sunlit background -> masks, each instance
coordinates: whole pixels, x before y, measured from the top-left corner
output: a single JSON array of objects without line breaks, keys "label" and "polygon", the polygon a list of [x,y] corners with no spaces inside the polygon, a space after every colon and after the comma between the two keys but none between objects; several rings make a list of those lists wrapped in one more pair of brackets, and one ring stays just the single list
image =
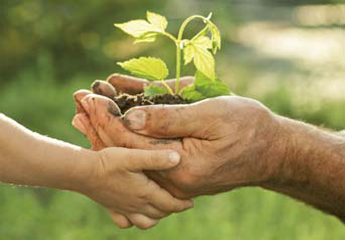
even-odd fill
[{"label": "sunlit background", "polygon": [[[277,113],[338,131],[345,128],[345,0],[179,0],[157,1],[131,0],[0,0],[0,111],[13,118],[27,127],[42,134],[87,147],[87,140],[70,125],[74,112],[72,95],[75,90],[89,87],[94,79],[104,79],[113,72],[122,72],[114,63],[133,57],[145,55],[158,56],[168,62],[173,78],[175,54],[173,45],[165,39],[160,39],[154,44],[142,44],[132,45],[133,40],[112,26],[114,22],[121,22],[145,17],[146,9],[164,15],[169,19],[168,30],[175,34],[182,20],[190,15],[213,13],[213,20],[219,27],[222,34],[223,46],[216,58],[218,74],[236,94],[258,99]],[[69,192],[0,185],[0,240],[42,240],[149,239],[194,239],[283,240],[297,239],[304,240],[345,239],[345,227],[336,219],[281,195],[255,188],[242,189],[212,197],[201,197],[196,200],[195,209],[163,219],[155,228],[144,232],[136,229],[120,230],[115,227],[104,209],[82,196]],[[197,31],[201,25],[197,23],[189,28],[191,34]],[[183,70],[184,75],[193,74],[194,68],[188,67]]]}]

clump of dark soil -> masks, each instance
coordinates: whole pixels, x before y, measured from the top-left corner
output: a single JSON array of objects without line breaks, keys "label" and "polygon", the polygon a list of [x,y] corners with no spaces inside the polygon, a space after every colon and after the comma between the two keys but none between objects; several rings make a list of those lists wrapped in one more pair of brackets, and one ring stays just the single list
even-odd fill
[{"label": "clump of dark soil", "polygon": [[123,114],[129,109],[133,107],[140,106],[148,105],[169,104],[186,104],[190,103],[179,95],[161,94],[163,95],[155,95],[151,97],[148,97],[143,94],[134,95],[122,94],[114,97],[113,99],[114,101],[120,109],[122,114]]}]

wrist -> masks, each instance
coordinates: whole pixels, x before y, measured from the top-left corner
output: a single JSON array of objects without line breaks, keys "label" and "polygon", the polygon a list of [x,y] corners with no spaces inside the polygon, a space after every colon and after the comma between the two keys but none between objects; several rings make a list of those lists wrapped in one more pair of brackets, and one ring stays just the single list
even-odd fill
[{"label": "wrist", "polygon": [[277,114],[270,113],[270,119],[265,121],[267,122],[266,127],[261,127],[262,132],[257,142],[263,139],[265,143],[261,146],[259,151],[255,155],[258,159],[256,168],[260,170],[254,175],[257,175],[257,181],[250,185],[266,188],[266,187],[276,183],[277,179],[279,179],[281,174],[281,169],[285,168],[283,167],[289,156],[290,152],[288,140],[289,139],[288,134],[284,127],[285,123],[284,124],[285,119]]},{"label": "wrist", "polygon": [[98,152],[86,149],[82,149],[77,152],[75,159],[75,165],[73,170],[66,178],[65,186],[63,187],[65,190],[69,190],[74,191],[79,193],[83,193],[87,191],[91,188],[93,172],[95,171],[98,161]]},{"label": "wrist", "polygon": [[[297,178],[303,177],[303,174],[297,174],[299,169],[299,168],[303,168],[300,163],[298,165],[299,160],[308,154],[309,149],[308,148],[309,141],[306,134],[302,132],[306,132],[307,124],[276,115],[279,128],[278,140],[275,145],[275,149],[278,149],[278,152],[282,152],[282,154],[275,154],[273,157],[276,163],[271,177],[262,187],[270,189],[284,188],[291,184],[290,181]],[[302,163],[306,165],[306,162]]]},{"label": "wrist", "polygon": [[339,151],[340,149],[335,150],[334,147],[345,141],[331,133],[322,130],[308,124],[279,116],[280,129],[279,139],[280,149],[283,151],[270,180],[263,187],[274,189],[278,189],[290,191],[291,188],[307,186],[312,184],[320,187],[324,185],[322,181],[318,182],[321,176],[325,176],[325,167],[332,167],[332,161],[336,156],[335,151]]}]

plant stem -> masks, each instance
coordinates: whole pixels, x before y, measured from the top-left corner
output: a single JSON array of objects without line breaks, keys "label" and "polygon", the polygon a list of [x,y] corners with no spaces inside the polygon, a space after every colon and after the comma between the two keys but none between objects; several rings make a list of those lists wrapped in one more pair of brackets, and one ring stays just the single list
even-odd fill
[{"label": "plant stem", "polygon": [[167,89],[171,95],[174,95],[174,93],[171,87],[163,80],[161,81],[162,83]]},{"label": "plant stem", "polygon": [[180,45],[181,41],[179,40],[177,40],[176,43],[176,72],[175,89],[175,94],[178,94],[179,85],[181,70],[181,50]]},{"label": "plant stem", "polygon": [[176,43],[177,39],[172,35],[167,32],[155,32],[161,34],[167,37]]},{"label": "plant stem", "polygon": [[[180,77],[180,58],[181,52],[179,46],[179,42],[174,36],[167,32],[163,32],[151,31],[154,33],[160,34],[167,37],[173,41],[177,47],[177,59],[176,74],[177,74],[176,78],[179,79]],[[174,95],[174,92],[170,86],[163,80],[162,79],[162,83],[167,89],[171,95]],[[178,84],[179,80],[176,80],[175,89],[175,94],[177,94],[178,90]]]},{"label": "plant stem", "polygon": [[204,22],[211,23],[209,19],[204,17],[204,16],[199,15],[195,15],[187,18],[182,24],[178,33],[178,36],[176,42],[175,40],[176,46],[176,73],[175,94],[178,94],[179,84],[180,80],[181,68],[181,44],[184,31],[189,22],[197,18],[202,19]]}]

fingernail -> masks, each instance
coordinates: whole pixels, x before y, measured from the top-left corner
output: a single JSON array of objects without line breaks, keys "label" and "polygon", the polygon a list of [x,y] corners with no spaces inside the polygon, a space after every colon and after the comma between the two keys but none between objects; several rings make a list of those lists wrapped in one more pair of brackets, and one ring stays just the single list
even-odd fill
[{"label": "fingernail", "polygon": [[146,112],[143,110],[132,110],[127,113],[126,114],[124,118],[125,122],[124,120],[125,123],[130,129],[135,130],[140,130],[144,129],[146,122]]},{"label": "fingernail", "polygon": [[174,164],[175,164],[179,163],[181,156],[180,158],[180,154],[174,151],[170,153],[169,154],[169,161]]},{"label": "fingernail", "polygon": [[91,86],[92,89],[94,93],[108,97],[112,99],[113,98],[116,96],[116,91],[114,87],[112,85],[105,81],[99,80],[95,80]]}]

